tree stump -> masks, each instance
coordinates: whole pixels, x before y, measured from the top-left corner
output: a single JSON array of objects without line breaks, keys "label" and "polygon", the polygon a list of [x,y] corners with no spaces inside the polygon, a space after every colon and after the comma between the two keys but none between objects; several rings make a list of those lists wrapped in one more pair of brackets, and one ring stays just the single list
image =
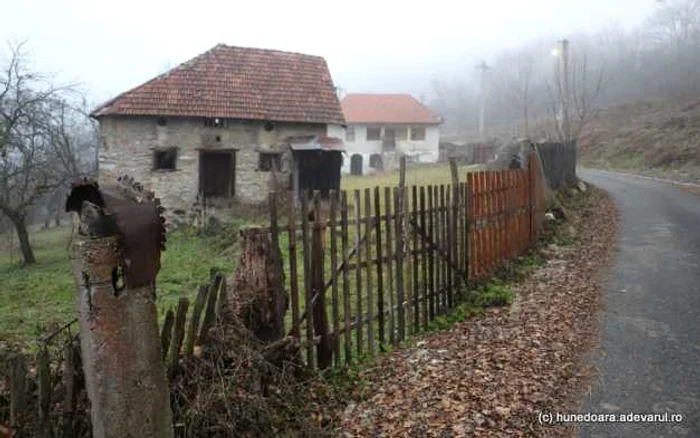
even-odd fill
[{"label": "tree stump", "polygon": [[233,286],[229,302],[233,307],[234,314],[239,315],[245,325],[259,341],[269,342],[281,339],[284,335],[284,317],[287,305],[286,294],[284,288],[284,274],[279,249],[273,247],[269,231],[261,228],[249,228],[241,231],[242,242],[240,258],[233,275]]}]

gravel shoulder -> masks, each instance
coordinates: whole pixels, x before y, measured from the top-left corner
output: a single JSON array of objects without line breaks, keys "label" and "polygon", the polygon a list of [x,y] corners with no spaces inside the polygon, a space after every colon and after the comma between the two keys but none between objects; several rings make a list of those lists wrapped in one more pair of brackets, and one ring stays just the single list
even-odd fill
[{"label": "gravel shoulder", "polygon": [[552,245],[540,249],[548,262],[515,287],[516,299],[511,307],[493,308],[481,315],[455,325],[449,330],[426,335],[413,346],[379,357],[373,366],[363,367],[358,378],[363,384],[356,392],[356,401],[349,404],[342,415],[342,436],[511,437],[525,436],[544,437],[570,436],[575,432],[571,427],[541,425],[538,419],[540,412],[577,410],[581,395],[587,387],[592,371],[584,356],[598,341],[602,283],[615,248],[618,215],[613,201],[602,191],[589,189],[585,208],[575,226],[577,237],[573,245],[563,247]]}]

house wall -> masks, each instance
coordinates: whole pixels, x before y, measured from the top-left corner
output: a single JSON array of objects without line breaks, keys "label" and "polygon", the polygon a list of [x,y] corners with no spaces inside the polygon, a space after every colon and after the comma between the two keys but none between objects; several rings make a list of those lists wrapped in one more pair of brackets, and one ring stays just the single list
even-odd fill
[{"label": "house wall", "polygon": [[[166,126],[159,126],[155,117],[139,117],[107,116],[100,119],[101,145],[100,150],[100,182],[112,184],[119,175],[128,174],[147,188],[154,191],[168,210],[178,215],[187,215],[195,200],[199,187],[199,150],[218,150],[235,149],[235,193],[233,201],[241,203],[259,203],[265,201],[271,184],[271,173],[258,170],[260,149],[282,141],[285,137],[301,135],[324,135],[327,130],[326,125],[276,122],[272,131],[265,131],[263,121],[228,121],[225,127],[218,128],[204,126],[204,119],[166,118]],[[177,169],[173,171],[153,170],[153,153],[157,148],[178,147]],[[278,183],[287,186],[292,166],[290,152],[283,154],[282,171],[278,176]]]},{"label": "house wall", "polygon": [[[363,173],[371,173],[374,169],[369,168],[369,159],[372,154],[384,154],[384,170],[392,170],[398,165],[397,154],[403,154],[413,158],[416,162],[425,163],[436,163],[439,158],[439,125],[405,125],[410,131],[410,126],[425,126],[426,130],[425,140],[421,141],[411,140],[409,135],[407,140],[396,140],[396,152],[383,152],[382,140],[368,141],[366,135],[368,126],[379,126],[377,125],[352,124],[355,130],[355,142],[348,142],[346,136],[344,136],[347,155],[343,163],[342,173],[350,173],[350,157],[355,154],[360,154],[363,158]],[[384,135],[384,127],[380,125],[382,138]],[[391,128],[398,128],[404,125],[391,125]]]}]

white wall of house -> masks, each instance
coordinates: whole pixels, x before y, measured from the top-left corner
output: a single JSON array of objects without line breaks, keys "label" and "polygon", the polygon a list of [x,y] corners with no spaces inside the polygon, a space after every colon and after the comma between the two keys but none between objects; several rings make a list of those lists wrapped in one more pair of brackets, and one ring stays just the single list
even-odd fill
[{"label": "white wall of house", "polygon": [[339,125],[335,125],[331,124],[332,125],[327,125],[327,132],[325,136],[338,138],[344,141],[345,137],[345,129],[343,126]]},{"label": "white wall of house", "polygon": [[[345,130],[345,134],[341,137],[344,141],[346,150],[346,156],[343,162],[342,173],[350,173],[350,156],[360,154],[363,158],[363,174],[371,173],[374,169],[369,168],[369,157],[374,154],[383,154],[388,152],[404,154],[421,163],[436,163],[439,158],[439,125],[379,125],[349,124]],[[391,151],[384,151],[382,138],[384,138],[386,129],[400,130],[406,129],[406,139],[396,139],[396,149]],[[380,128],[380,140],[367,140],[367,128]],[[421,128],[425,128],[425,138],[421,140],[413,139],[411,135],[411,128]]]}]

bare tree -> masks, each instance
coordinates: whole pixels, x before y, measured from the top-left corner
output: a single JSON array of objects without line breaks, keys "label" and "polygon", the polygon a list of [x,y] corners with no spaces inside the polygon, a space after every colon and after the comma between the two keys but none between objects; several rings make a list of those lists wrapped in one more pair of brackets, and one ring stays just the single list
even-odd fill
[{"label": "bare tree", "polygon": [[35,258],[29,239],[27,228],[27,217],[30,209],[40,197],[66,184],[80,173],[76,139],[70,130],[78,114],[69,103],[74,94],[72,86],[56,86],[51,78],[31,70],[28,57],[24,49],[24,42],[10,47],[9,58],[0,71],[0,212],[9,219],[16,231],[25,266],[35,263]]},{"label": "bare tree", "polygon": [[585,126],[594,118],[599,110],[597,102],[603,92],[605,79],[605,69],[603,65],[595,70],[591,68],[588,54],[584,54],[579,57],[572,55],[570,64],[558,70],[551,84],[547,84],[549,99],[548,111],[550,115],[551,126],[550,133],[558,141],[566,143],[576,142]]},{"label": "bare tree", "polygon": [[523,128],[522,132],[525,137],[529,137],[529,122],[531,114],[533,96],[532,92],[534,65],[534,59],[526,53],[522,53],[517,56],[512,64],[510,69],[503,72],[499,75],[501,84],[508,100],[515,103],[519,109],[522,118]]}]

